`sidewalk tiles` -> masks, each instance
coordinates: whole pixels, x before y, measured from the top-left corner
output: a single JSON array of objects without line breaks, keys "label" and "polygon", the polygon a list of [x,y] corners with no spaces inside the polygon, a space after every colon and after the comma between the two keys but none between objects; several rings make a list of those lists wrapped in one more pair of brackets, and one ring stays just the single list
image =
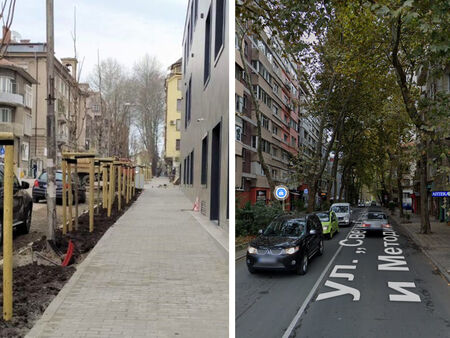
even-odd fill
[{"label": "sidewalk tiles", "polygon": [[161,188],[159,181],[166,183],[163,179],[155,179],[131,208],[106,233],[51,304],[26,337],[228,337],[228,252],[190,215],[191,204],[178,187]]}]

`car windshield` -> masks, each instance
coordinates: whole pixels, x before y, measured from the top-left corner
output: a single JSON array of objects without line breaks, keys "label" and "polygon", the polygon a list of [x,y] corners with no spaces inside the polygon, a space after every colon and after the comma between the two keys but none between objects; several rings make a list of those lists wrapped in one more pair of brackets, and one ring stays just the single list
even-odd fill
[{"label": "car windshield", "polygon": [[304,232],[306,223],[304,219],[277,219],[272,222],[266,229],[263,234],[267,236],[295,237],[299,237]]},{"label": "car windshield", "polygon": [[334,206],[330,209],[336,213],[348,213],[349,211],[349,207],[347,206]]},{"label": "car windshield", "polygon": [[369,212],[367,218],[371,220],[383,219],[387,219],[386,215],[384,213],[378,212],[380,213],[376,212]]},{"label": "car windshield", "polygon": [[[40,175],[39,180],[47,182],[48,179],[47,174],[46,172],[45,172]],[[55,174],[56,180],[61,181],[62,181],[62,173],[60,172],[56,172]]]},{"label": "car windshield", "polygon": [[329,221],[330,219],[330,217],[328,213],[318,213],[317,216],[319,217],[320,221],[325,222]]}]

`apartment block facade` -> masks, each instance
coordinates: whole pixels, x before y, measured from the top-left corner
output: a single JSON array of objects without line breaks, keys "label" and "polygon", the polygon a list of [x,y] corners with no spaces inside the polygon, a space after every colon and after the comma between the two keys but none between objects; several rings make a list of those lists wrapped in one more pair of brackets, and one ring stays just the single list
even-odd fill
[{"label": "apartment block facade", "polygon": [[182,81],[182,74],[181,70],[182,64],[182,60],[181,58],[169,67],[169,73],[167,77],[165,85],[166,93],[166,104],[165,127],[165,160],[168,173],[175,183],[177,182],[180,175],[180,147],[181,143],[180,133],[181,125]]},{"label": "apartment block facade", "polygon": [[[55,109],[56,119],[57,157],[61,158],[61,152],[65,150],[86,150],[86,136],[85,132],[87,119],[86,114],[86,100],[89,95],[89,85],[80,85],[77,80],[77,60],[73,58],[64,58],[60,61],[55,57],[54,63],[55,67]],[[32,136],[30,140],[30,151],[31,161],[37,165],[38,172],[42,171],[45,166],[45,159],[47,155],[46,126],[47,104],[46,98],[47,94],[46,43],[31,43],[27,40],[22,42],[13,42],[9,44],[5,58],[27,71],[38,82],[32,86],[33,101],[32,106],[33,115],[32,120]]]},{"label": "apartment block facade", "polygon": [[[32,85],[36,84],[36,80],[27,72],[24,69],[9,61],[2,59],[0,62],[0,131],[14,132],[14,161],[17,176],[29,176],[32,170],[30,158],[30,140],[32,136],[32,114],[33,100]],[[0,157],[5,156],[1,153]]]},{"label": "apartment block facade", "polygon": [[[256,38],[245,36],[242,42],[236,35],[235,46],[235,82],[236,86],[235,101],[235,132],[236,179],[235,183],[236,195],[241,206],[247,202],[267,201],[272,198],[268,183],[261,166],[257,152],[258,142],[262,142],[263,157],[270,169],[274,183],[287,185],[291,191],[292,199],[299,198],[308,186],[296,182],[290,165],[292,157],[300,156],[311,157],[314,153],[319,134],[318,122],[315,118],[308,116],[302,104],[307,97],[307,92],[298,85],[297,74],[293,64],[273,51],[278,48],[272,48],[265,36],[260,40]],[[257,136],[257,123],[256,114],[251,104],[251,89],[258,99],[261,115],[261,141]],[[245,68],[249,72],[252,88],[248,88],[245,78]],[[241,58],[241,47],[245,59]]]},{"label": "apartment block facade", "polygon": [[193,203],[198,200],[201,213],[224,228],[228,229],[228,201],[229,153],[228,149],[229,141],[229,91],[228,84],[229,64],[228,9],[232,2],[223,0],[189,0],[183,39],[182,84],[183,99],[182,104],[180,157],[181,165],[182,187]]}]

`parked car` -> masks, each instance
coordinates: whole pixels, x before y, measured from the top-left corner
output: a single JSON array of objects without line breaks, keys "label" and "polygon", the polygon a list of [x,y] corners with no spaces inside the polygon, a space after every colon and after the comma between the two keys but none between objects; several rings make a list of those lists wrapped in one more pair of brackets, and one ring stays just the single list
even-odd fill
[{"label": "parked car", "polygon": [[321,222],[324,236],[325,235],[329,235],[327,236],[331,239],[337,231],[338,234],[339,232],[339,228],[338,219],[334,211],[330,210],[331,211],[317,213],[317,215]]},{"label": "parked car", "polygon": [[[41,200],[46,200],[46,193],[48,177],[46,172],[43,172],[35,181],[32,190],[32,194],[33,202],[37,203]],[[62,200],[62,171],[58,170],[55,172],[56,184],[56,199],[59,204]],[[79,192],[78,195],[78,202],[83,204],[86,200],[86,191],[85,186],[80,183],[78,185]],[[75,195],[75,187],[76,186],[72,185],[72,192],[73,198]],[[66,187],[68,189],[68,183]],[[75,201],[74,197],[73,199],[74,203]]]},{"label": "parked car", "polygon": [[[21,233],[25,234],[29,232],[31,223],[33,204],[32,200],[26,189],[30,188],[29,187],[29,182],[24,182],[20,183],[14,174],[13,191],[13,228]],[[4,169],[3,165],[0,165],[0,237],[0,243],[4,242],[3,241],[3,202],[4,180]]]},{"label": "parked car", "polygon": [[384,212],[384,211],[378,208],[377,209],[371,208],[366,214],[362,215],[361,219],[362,221],[360,227],[369,232],[381,232],[384,230],[391,230],[391,225],[389,224],[388,217]]},{"label": "parked car", "polygon": [[371,201],[370,206],[373,207],[377,206],[377,205],[376,201]]},{"label": "parked car", "polygon": [[336,203],[332,204],[330,209],[335,212],[338,218],[339,227],[340,226],[347,226],[351,225],[351,211],[350,204],[348,203]]},{"label": "parked car", "polygon": [[305,214],[303,215],[287,215],[279,217],[272,221],[264,231],[260,230],[260,235],[254,240],[250,244],[247,251],[246,261],[249,272],[253,273],[257,270],[285,270],[294,271],[301,276],[306,273],[310,259],[315,255],[322,255],[324,250],[322,229],[322,225],[317,215],[313,214]]}]

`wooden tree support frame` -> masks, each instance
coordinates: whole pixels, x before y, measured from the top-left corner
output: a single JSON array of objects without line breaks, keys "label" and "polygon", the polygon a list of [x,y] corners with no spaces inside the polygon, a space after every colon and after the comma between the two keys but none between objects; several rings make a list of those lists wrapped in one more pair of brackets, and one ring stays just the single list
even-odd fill
[{"label": "wooden tree support frame", "polygon": [[[95,154],[91,153],[63,152],[62,157],[62,182],[63,218],[63,234],[67,234],[67,215],[66,211],[67,207],[67,191],[69,191],[68,197],[69,201],[69,222],[68,231],[73,231],[72,224],[72,184],[71,165],[75,165],[75,173],[77,173],[78,161],[80,159],[89,159],[89,231],[94,232],[94,192],[95,170],[96,161]],[[75,201],[76,206],[75,219],[75,224],[78,225],[78,196],[76,196]],[[66,173],[69,183],[66,182]]]}]

